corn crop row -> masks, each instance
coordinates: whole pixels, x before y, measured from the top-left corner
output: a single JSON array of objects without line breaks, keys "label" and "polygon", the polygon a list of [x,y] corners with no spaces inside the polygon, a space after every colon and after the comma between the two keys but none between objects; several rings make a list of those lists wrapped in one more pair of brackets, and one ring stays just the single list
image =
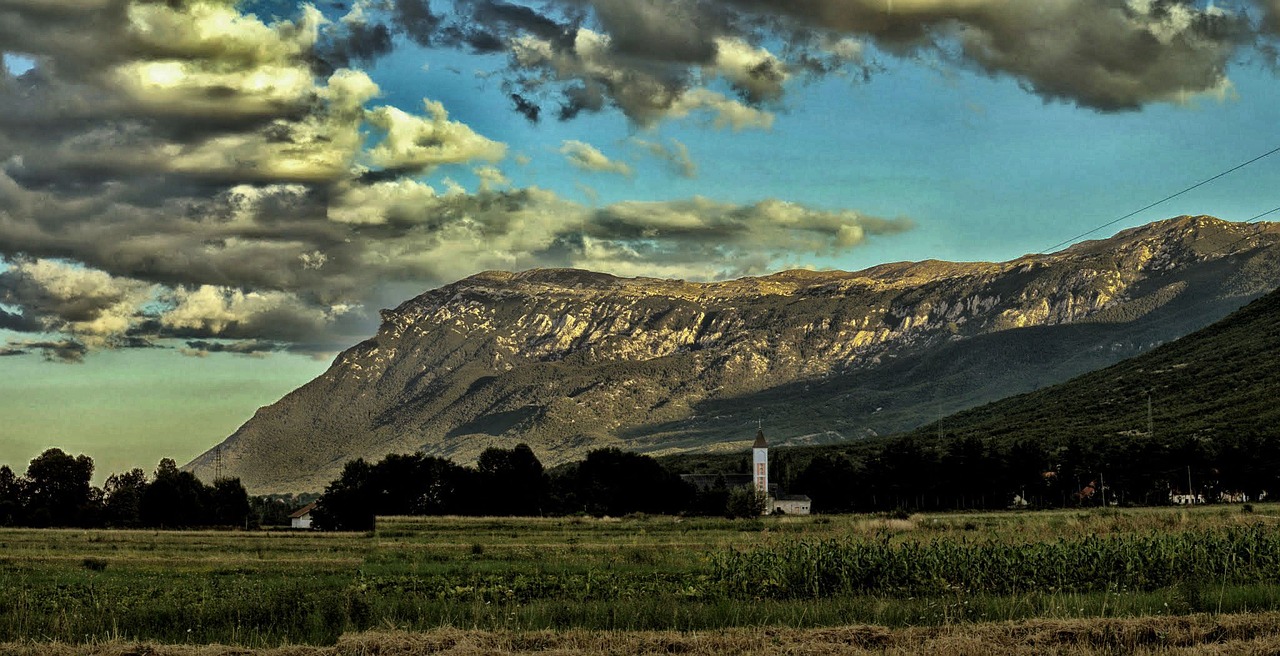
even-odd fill
[{"label": "corn crop row", "polygon": [[1138,535],[1096,536],[1031,544],[967,543],[948,541],[894,543],[843,539],[788,542],[774,548],[720,552],[712,555],[712,578],[734,596],[781,598],[822,597],[861,593],[937,593],[958,591],[990,593],[1011,593],[1035,591],[1149,590],[1184,583],[1252,583],[1280,581],[1280,532],[1261,526],[1255,527]]}]

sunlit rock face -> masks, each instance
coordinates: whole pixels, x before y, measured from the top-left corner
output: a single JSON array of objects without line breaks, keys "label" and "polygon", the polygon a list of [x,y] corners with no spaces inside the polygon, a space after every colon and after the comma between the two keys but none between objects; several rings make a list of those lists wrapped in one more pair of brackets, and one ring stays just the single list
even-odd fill
[{"label": "sunlit rock face", "polygon": [[[1280,284],[1280,224],[1232,224],[1211,217],[1179,217],[1048,255],[1030,255],[1005,263],[896,262],[857,272],[788,271],[765,277],[706,283],[619,277],[573,269],[482,273],[431,291],[384,312],[378,334],[339,355],[327,372],[259,413],[222,444],[223,468],[255,492],[319,490],[351,459],[414,450],[471,462],[484,448],[529,443],[546,465],[579,458],[591,449],[610,445],[650,453],[747,448],[758,419],[768,425],[772,443],[780,446],[852,440],[911,428],[964,408],[1060,381],[1133,355],[1205,325]],[[213,465],[213,450],[190,464],[200,474]]]}]

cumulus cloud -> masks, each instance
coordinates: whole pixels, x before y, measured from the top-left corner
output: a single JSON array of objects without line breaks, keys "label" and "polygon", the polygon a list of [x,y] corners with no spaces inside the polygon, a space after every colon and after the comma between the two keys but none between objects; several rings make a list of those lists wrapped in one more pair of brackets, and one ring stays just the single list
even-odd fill
[{"label": "cumulus cloud", "polygon": [[480,181],[480,191],[489,191],[506,187],[510,185],[510,181],[500,169],[494,166],[481,166],[473,168],[473,172]]},{"label": "cumulus cloud", "polygon": [[599,150],[590,144],[576,140],[566,140],[562,145],[559,151],[572,166],[581,170],[591,172],[611,173],[629,177],[634,173],[632,167],[626,163],[610,159]]},{"label": "cumulus cloud", "polygon": [[379,107],[368,114],[368,123],[386,132],[385,136],[367,155],[374,165],[383,169],[419,173],[430,170],[443,164],[462,163],[478,160],[496,161],[505,157],[505,145],[490,140],[476,133],[464,124],[448,120],[448,114],[441,103],[425,100],[426,116],[415,116],[391,106]]},{"label": "cumulus cloud", "polygon": [[0,273],[0,303],[22,308],[22,316],[5,313],[2,327],[29,332],[73,334],[93,345],[106,345],[114,338],[123,337],[135,320],[141,305],[147,302],[154,292],[154,286],[137,280],[117,278],[103,272],[52,260],[24,259],[12,261],[6,270]]},{"label": "cumulus cloud", "polygon": [[[692,112],[708,112],[717,127],[731,126],[737,129],[769,126],[773,115],[713,91],[691,85],[691,68],[685,63],[656,60],[641,61],[618,54],[612,36],[580,27],[571,40],[553,40],[526,35],[513,39],[510,44],[512,59],[522,86],[536,87],[555,82],[566,84],[559,114],[561,119],[572,119],[583,111],[596,112],[610,106],[616,107],[638,125],[651,126],[663,120],[684,118]],[[746,83],[752,76],[733,62],[721,71],[730,79]],[[771,87],[761,80],[750,88],[771,94]],[[748,90],[746,96],[753,97],[755,92]]]},{"label": "cumulus cloud", "polygon": [[753,47],[740,38],[721,38],[716,41],[715,59],[710,69],[728,79],[733,87],[749,102],[758,103],[763,101],[780,99],[783,94],[783,87],[789,76],[786,66],[775,56],[764,48]]},{"label": "cumulus cloud", "polygon": [[303,341],[324,332],[337,318],[358,308],[350,305],[337,304],[327,307],[305,302],[292,293],[277,291],[246,291],[203,285],[195,289],[179,288],[171,291],[166,299],[168,306],[158,317],[157,321],[167,334],[184,335],[203,335],[245,339],[263,338],[281,341]]}]

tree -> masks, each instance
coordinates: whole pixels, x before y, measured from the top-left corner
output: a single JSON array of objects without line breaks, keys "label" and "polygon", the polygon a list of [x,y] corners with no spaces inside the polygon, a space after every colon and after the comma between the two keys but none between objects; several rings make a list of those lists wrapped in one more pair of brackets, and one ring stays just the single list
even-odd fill
[{"label": "tree", "polygon": [[221,478],[213,482],[208,491],[209,507],[209,518],[213,524],[218,526],[239,527],[245,526],[250,513],[249,497],[239,478]]},{"label": "tree", "polygon": [[135,468],[123,474],[112,474],[106,481],[104,487],[105,500],[103,512],[105,522],[111,526],[132,527],[140,526],[142,499],[148,485],[147,476],[141,468]]},{"label": "tree", "polygon": [[9,466],[4,465],[0,467],[0,526],[16,526],[25,524],[24,508],[25,482],[17,477]]},{"label": "tree", "polygon": [[164,458],[160,462],[155,473],[155,479],[146,489],[141,499],[140,508],[141,521],[145,526],[174,528],[203,525],[207,523],[208,489],[190,472],[178,470],[172,459]]},{"label": "tree", "polygon": [[341,476],[326,487],[313,516],[316,528],[332,530],[368,530],[373,528],[376,515],[419,515],[474,514],[475,507],[471,500],[475,496],[476,472],[458,465],[446,459],[426,455],[421,452],[409,455],[390,454],[373,466],[360,459],[346,463]]},{"label": "tree", "polygon": [[481,453],[477,467],[480,478],[480,509],[484,514],[527,516],[542,514],[548,491],[548,480],[541,463],[531,449],[523,442],[512,449],[490,448]]},{"label": "tree", "polygon": [[693,495],[692,488],[670,473],[650,456],[622,451],[616,448],[592,450],[579,465],[574,475],[576,497],[583,503],[583,509],[590,514],[619,516],[635,512],[659,514],[679,512],[685,508]]},{"label": "tree", "polygon": [[74,458],[57,448],[50,448],[30,462],[27,471],[26,497],[29,523],[35,526],[81,526],[91,521],[95,509],[90,507],[91,493],[90,482],[94,467],[93,460],[84,454]]},{"label": "tree", "polygon": [[313,513],[313,526],[326,530],[369,530],[373,528],[375,513],[375,495],[370,483],[373,473],[373,467],[362,458],[347,462],[340,477],[327,485]]},{"label": "tree", "polygon": [[814,510],[822,512],[847,512],[852,510],[855,506],[860,490],[865,489],[865,472],[856,467],[847,457],[838,453],[824,453],[812,459],[797,478],[795,488],[800,492],[812,498]]},{"label": "tree", "polygon": [[426,455],[420,452],[410,455],[389,455],[374,467],[373,478],[379,493],[375,506],[378,515],[424,515],[473,514],[470,500],[473,495],[474,472],[458,465],[447,459]]}]

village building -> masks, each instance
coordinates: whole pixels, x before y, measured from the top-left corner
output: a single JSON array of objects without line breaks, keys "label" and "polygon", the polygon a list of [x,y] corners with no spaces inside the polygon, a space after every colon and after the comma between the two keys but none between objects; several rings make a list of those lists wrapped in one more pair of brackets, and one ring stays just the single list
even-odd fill
[{"label": "village building", "polygon": [[297,511],[290,515],[291,524],[291,528],[296,529],[312,529],[312,511],[317,507],[317,502],[313,501]]},{"label": "village building", "polygon": [[[769,497],[769,501],[766,507],[767,511],[781,514],[798,515],[806,515],[810,514],[811,499],[805,495],[788,495],[780,494],[773,497]],[[769,505],[773,507],[769,511]]]}]

